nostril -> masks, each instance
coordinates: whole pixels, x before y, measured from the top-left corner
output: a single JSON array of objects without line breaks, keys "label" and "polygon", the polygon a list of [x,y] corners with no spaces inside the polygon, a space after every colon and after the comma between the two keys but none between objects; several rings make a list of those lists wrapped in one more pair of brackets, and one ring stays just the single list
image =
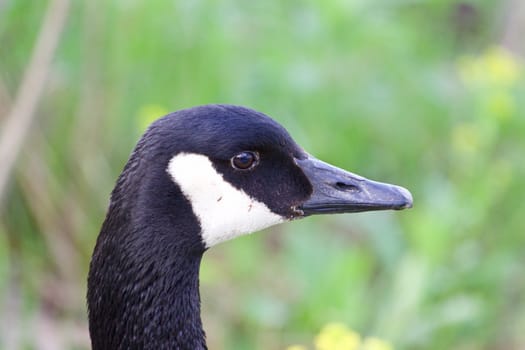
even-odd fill
[{"label": "nostril", "polygon": [[338,190],[345,191],[357,191],[360,189],[356,186],[351,184],[349,184],[342,182],[336,182],[335,186]]}]

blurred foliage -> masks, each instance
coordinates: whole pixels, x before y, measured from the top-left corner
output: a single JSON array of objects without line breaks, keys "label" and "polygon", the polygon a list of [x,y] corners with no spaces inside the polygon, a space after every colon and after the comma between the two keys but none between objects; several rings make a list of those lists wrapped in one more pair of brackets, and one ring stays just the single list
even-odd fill
[{"label": "blurred foliage", "polygon": [[[371,1],[212,1],[75,0],[72,6],[33,129],[19,160],[3,210],[0,225],[0,348],[15,337],[20,348],[40,348],[52,338],[64,349],[88,348],[84,294],[88,263],[113,185],[138,137],[151,120],[173,110],[208,103],[229,103],[249,106],[272,116],[284,125],[299,143],[318,157],[371,178],[405,186],[414,193],[415,209],[399,213],[390,212],[311,218],[217,246],[205,256],[201,270],[203,317],[211,349],[283,349],[292,344],[310,344],[323,325],[341,321],[361,334],[374,334],[398,349],[523,349],[525,345],[525,217],[525,116],[525,77],[519,42],[504,41],[512,19],[525,20],[521,1],[393,0]],[[1,0],[0,5],[0,114],[6,115],[30,56],[47,1]]]}]

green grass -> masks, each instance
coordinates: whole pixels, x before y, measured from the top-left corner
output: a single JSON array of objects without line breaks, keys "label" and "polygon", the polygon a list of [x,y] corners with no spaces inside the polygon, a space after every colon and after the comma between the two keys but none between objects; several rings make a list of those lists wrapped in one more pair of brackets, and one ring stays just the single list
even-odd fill
[{"label": "green grass", "polygon": [[[400,349],[519,349],[525,346],[524,210],[525,66],[517,52],[502,50],[503,15],[514,9],[492,1],[473,1],[468,5],[453,1],[327,1],[323,2],[233,1],[74,1],[31,136],[25,143],[5,202],[0,224],[0,309],[11,301],[13,289],[20,300],[19,322],[0,323],[20,328],[44,312],[60,330],[70,324],[85,327],[85,278],[90,257],[115,179],[148,121],[166,112],[205,103],[229,103],[249,106],[273,116],[313,155],[367,177],[408,187],[414,195],[414,207],[411,211],[376,213],[307,219],[223,244],[206,254],[202,268],[203,316],[211,349],[282,349],[291,344],[312,344],[314,335],[328,322],[343,322],[364,336],[378,336]],[[13,99],[34,44],[46,1],[4,1],[0,13],[0,87]],[[86,347],[85,337],[63,342],[66,349]],[[37,335],[22,342],[32,349],[42,341]],[[0,340],[9,328],[0,329]]]}]

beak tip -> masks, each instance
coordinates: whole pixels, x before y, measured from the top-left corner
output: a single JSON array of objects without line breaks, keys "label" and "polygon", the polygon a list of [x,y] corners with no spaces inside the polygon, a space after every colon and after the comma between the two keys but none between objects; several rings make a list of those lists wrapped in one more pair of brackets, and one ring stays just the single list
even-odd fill
[{"label": "beak tip", "polygon": [[401,195],[404,199],[404,203],[403,205],[398,208],[400,209],[408,209],[413,207],[413,197],[411,193],[406,189],[400,186],[396,186],[397,190],[399,191]]}]

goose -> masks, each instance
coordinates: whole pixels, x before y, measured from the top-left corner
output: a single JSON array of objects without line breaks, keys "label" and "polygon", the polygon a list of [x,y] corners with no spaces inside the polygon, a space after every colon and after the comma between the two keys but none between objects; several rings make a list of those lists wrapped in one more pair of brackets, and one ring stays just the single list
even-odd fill
[{"label": "goose", "polygon": [[399,210],[413,206],[410,191],[398,186],[372,181],[318,160],[300,147],[280,124],[264,114],[245,107],[229,105],[204,105],[174,112],[153,122],[138,142],[116,183],[111,195],[109,207],[95,246],[89,269],[87,299],[90,336],[93,350],[140,349],[207,349],[200,313],[199,270],[202,257],[206,250],[219,243],[277,224],[317,214],[343,213],[390,209]]}]

